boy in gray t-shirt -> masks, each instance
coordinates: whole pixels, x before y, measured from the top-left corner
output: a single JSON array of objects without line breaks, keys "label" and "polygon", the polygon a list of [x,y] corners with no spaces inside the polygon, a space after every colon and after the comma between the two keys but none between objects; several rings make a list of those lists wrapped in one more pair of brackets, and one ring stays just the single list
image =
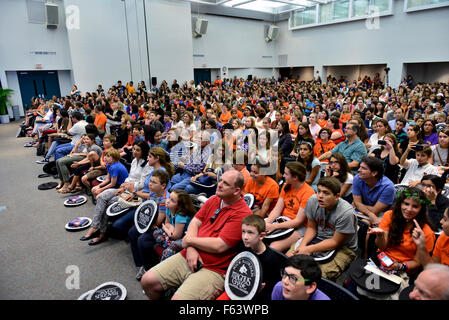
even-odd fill
[{"label": "boy in gray t-shirt", "polygon": [[340,198],[340,193],[341,184],[335,177],[325,177],[320,179],[317,185],[318,192],[309,199],[305,209],[305,213],[308,219],[306,232],[298,248],[287,253],[288,256],[299,254],[306,254],[315,256],[319,253],[328,252],[335,250],[336,252],[331,261],[323,263],[320,266],[324,277],[330,279],[335,279],[346,269],[356,256],[355,252],[357,249],[357,219],[355,215],[355,211],[351,204]]}]

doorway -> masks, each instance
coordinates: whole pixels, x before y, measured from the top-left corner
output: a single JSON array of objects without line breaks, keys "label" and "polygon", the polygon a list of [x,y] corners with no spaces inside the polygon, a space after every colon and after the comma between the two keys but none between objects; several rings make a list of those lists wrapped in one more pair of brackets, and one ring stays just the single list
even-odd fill
[{"label": "doorway", "polygon": [[61,97],[58,75],[57,71],[17,71],[17,75],[19,83],[20,91],[24,108],[25,109],[30,106],[30,102],[32,97],[42,97],[45,99],[50,99],[54,96]]},{"label": "doorway", "polygon": [[211,70],[209,69],[194,69],[194,79],[195,85],[199,85],[198,84],[203,82],[206,81],[210,83],[211,81]]}]

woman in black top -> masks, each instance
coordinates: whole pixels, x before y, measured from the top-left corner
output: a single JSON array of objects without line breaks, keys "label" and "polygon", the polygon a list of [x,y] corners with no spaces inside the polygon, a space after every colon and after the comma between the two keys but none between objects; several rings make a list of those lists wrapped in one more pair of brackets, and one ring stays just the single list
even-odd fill
[{"label": "woman in black top", "polygon": [[387,133],[384,138],[385,145],[381,145],[381,148],[377,148],[370,155],[378,158],[382,160],[384,169],[384,175],[388,178],[396,185],[399,181],[399,170],[400,172],[399,162],[401,154],[398,150],[398,146],[396,136],[392,133]]},{"label": "woman in black top", "polygon": [[309,127],[308,123],[304,122],[300,122],[298,126],[298,132],[296,138],[295,138],[292,150],[290,154],[290,156],[296,159],[298,158],[299,152],[299,148],[302,142],[307,141],[305,142],[310,142],[312,145],[312,149],[315,144],[315,140],[314,140]]}]

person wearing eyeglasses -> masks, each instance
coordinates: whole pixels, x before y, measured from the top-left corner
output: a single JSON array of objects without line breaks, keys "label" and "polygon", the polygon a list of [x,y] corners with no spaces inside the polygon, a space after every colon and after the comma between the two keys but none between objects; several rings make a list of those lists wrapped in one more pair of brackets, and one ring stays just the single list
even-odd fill
[{"label": "person wearing eyeglasses", "polygon": [[241,195],[243,184],[243,177],[236,169],[229,169],[220,177],[215,196],[211,197],[201,208],[193,218],[183,239],[183,250],[160,263],[145,273],[141,280],[142,287],[148,297],[152,300],[158,300],[164,291],[173,287],[179,287],[171,299],[176,300],[205,300],[216,299],[224,290],[224,281],[227,268],[237,252],[237,247],[241,239],[241,224],[243,219],[252,213]]},{"label": "person wearing eyeglasses", "polygon": [[289,258],[286,262],[285,268],[281,270],[281,274],[282,280],[275,285],[272,292],[271,300],[330,300],[330,298],[317,287],[317,283],[321,278],[321,271],[319,265],[311,256],[299,254]]},{"label": "person wearing eyeglasses", "polygon": [[362,158],[367,155],[367,151],[365,146],[358,136],[358,132],[360,131],[360,127],[349,122],[345,129],[345,135],[346,139],[331,150],[321,155],[318,159],[319,161],[323,161],[330,158],[333,153],[339,152],[343,154],[346,158],[350,168],[355,174]]}]

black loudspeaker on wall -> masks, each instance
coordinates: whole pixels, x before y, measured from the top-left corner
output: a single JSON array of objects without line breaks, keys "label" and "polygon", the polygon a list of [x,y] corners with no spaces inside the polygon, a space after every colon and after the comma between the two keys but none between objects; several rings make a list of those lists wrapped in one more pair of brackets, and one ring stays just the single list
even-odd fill
[{"label": "black loudspeaker on wall", "polygon": [[250,81],[252,81],[252,75],[248,75],[248,76],[247,80]]},{"label": "black loudspeaker on wall", "polygon": [[157,84],[157,77],[152,77],[151,79],[153,87],[154,86],[158,85]]}]

